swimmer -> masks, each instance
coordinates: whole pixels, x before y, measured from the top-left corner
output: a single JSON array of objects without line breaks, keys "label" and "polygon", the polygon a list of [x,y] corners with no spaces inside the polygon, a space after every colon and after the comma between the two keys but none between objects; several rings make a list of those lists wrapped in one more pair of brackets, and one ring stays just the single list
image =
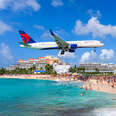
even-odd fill
[{"label": "swimmer", "polygon": [[89,93],[85,91],[83,92],[79,95],[84,96],[86,94],[87,94]]},{"label": "swimmer", "polygon": [[86,87],[85,90],[88,90]]},{"label": "swimmer", "polygon": [[79,95],[84,96],[84,94],[82,93]]}]

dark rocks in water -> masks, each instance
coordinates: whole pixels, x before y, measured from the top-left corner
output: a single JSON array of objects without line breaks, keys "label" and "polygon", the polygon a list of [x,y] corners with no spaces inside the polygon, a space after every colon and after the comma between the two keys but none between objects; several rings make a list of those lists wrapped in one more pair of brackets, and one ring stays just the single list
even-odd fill
[{"label": "dark rocks in water", "polygon": [[63,116],[95,116],[97,115],[91,112],[92,111],[94,110],[92,109],[87,109],[89,108],[85,109],[87,108],[83,108],[79,109],[71,109],[64,111],[58,111],[59,114]]}]

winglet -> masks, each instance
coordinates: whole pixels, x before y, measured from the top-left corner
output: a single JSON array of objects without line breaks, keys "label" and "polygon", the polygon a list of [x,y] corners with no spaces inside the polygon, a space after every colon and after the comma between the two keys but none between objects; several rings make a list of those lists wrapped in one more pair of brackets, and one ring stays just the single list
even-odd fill
[{"label": "winglet", "polygon": [[51,35],[54,36],[55,35],[51,29],[49,30]]}]

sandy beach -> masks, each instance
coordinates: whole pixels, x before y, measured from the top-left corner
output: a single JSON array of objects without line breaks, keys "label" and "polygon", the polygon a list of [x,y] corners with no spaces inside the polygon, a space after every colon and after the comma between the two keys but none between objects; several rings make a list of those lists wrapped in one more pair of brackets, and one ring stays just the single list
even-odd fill
[{"label": "sandy beach", "polygon": [[111,80],[97,79],[88,79],[83,86],[84,89],[88,90],[92,90],[104,92],[109,93],[116,94],[116,84],[115,80]]},{"label": "sandy beach", "polygon": [[[40,75],[36,74],[38,75],[34,74],[20,74],[12,75],[8,75],[4,74],[6,75],[0,75],[0,78],[8,78],[21,79],[35,79],[48,80],[61,81],[77,81],[77,79],[72,77],[60,76],[58,75],[56,76],[44,74],[38,74]],[[79,80],[78,79],[78,81],[79,81]]]}]

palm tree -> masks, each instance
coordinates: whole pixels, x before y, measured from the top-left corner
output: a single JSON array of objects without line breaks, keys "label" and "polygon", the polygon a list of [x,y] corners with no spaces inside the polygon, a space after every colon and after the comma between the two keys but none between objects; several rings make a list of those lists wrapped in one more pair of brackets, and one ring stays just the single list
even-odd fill
[{"label": "palm tree", "polygon": [[1,68],[0,71],[0,75],[1,75],[5,74],[6,70],[3,68]]}]

